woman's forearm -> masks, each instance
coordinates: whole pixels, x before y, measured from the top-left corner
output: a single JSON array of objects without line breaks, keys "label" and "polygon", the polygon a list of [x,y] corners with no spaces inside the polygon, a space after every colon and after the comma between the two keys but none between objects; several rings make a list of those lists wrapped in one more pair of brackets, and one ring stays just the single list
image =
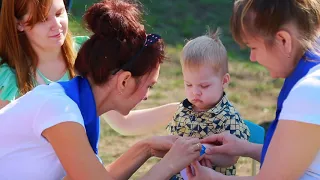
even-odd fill
[{"label": "woman's forearm", "polygon": [[168,164],[163,163],[163,161],[160,161],[149,170],[147,174],[146,174],[141,178],[138,180],[150,180],[150,179],[154,180],[158,180],[171,179],[169,178],[175,174],[170,172],[172,172],[169,168]]},{"label": "woman's forearm", "polygon": [[248,176],[244,177],[234,176],[226,176],[222,179],[220,180],[256,180],[257,179],[256,176]]},{"label": "woman's forearm", "polygon": [[169,122],[172,118],[175,112],[178,107],[179,103],[171,103],[162,106],[151,108],[131,111],[128,116],[124,116],[119,113],[115,111],[110,111],[104,114],[103,117],[106,121],[114,130],[123,135],[139,135],[149,133],[154,130],[161,127],[165,127]]},{"label": "woman's forearm", "polygon": [[118,180],[126,180],[130,178],[136,171],[138,169],[151,157],[151,155],[148,143],[145,141],[140,141],[134,145],[126,152],[122,155],[115,161],[106,167],[108,171],[112,176],[113,177]]},{"label": "woman's forearm", "polygon": [[229,167],[237,163],[237,162],[239,158],[240,157],[235,157],[226,155],[218,154],[214,154],[216,155],[211,155],[210,160],[214,166],[223,167]]},{"label": "woman's forearm", "polygon": [[244,147],[244,155],[242,156],[247,157],[248,157],[260,162],[262,147],[264,146],[261,144],[257,144],[248,142],[244,142],[246,143],[241,147]]}]

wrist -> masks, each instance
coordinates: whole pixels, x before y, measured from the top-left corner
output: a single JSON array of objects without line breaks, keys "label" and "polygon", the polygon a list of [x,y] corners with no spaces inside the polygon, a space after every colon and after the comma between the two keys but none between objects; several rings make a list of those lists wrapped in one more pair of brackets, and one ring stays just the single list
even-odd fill
[{"label": "wrist", "polygon": [[139,148],[144,150],[144,154],[146,154],[147,158],[148,159],[152,157],[153,155],[152,156],[152,151],[151,144],[149,139],[145,139],[145,140],[140,141],[136,144],[140,147]]},{"label": "wrist", "polygon": [[243,146],[243,155],[244,157],[248,157],[254,159],[258,161],[260,161],[260,157],[262,146],[261,144],[257,144],[253,143],[246,141],[248,142],[243,143],[242,148]]},{"label": "wrist", "polygon": [[167,162],[165,158],[162,159],[156,164],[157,172],[161,172],[159,173],[162,174],[162,177],[158,179],[169,179],[175,174],[177,173],[175,172],[173,167],[172,164],[171,165],[168,161]]},{"label": "wrist", "polygon": [[170,179],[174,174],[175,173],[169,173],[173,171],[167,170],[169,169],[163,161],[161,160],[151,168],[147,174],[145,174],[145,176],[140,180],[147,180],[151,179],[156,180]]},{"label": "wrist", "polygon": [[251,142],[245,140],[241,140],[240,148],[241,146],[242,148],[242,153],[239,155],[245,157],[249,157],[251,153],[251,149],[252,143],[249,143]]}]

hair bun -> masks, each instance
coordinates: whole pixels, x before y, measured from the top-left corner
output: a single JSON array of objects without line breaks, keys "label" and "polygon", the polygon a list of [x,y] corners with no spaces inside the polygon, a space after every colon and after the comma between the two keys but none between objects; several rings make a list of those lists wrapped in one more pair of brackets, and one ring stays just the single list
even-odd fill
[{"label": "hair bun", "polygon": [[136,4],[131,3],[127,1],[119,0],[104,0],[94,4],[88,9],[84,15],[84,20],[87,28],[97,35],[101,35],[112,38],[117,38],[124,39],[131,35],[136,35],[141,34],[142,30],[144,33],[144,28],[141,22],[141,14]]}]

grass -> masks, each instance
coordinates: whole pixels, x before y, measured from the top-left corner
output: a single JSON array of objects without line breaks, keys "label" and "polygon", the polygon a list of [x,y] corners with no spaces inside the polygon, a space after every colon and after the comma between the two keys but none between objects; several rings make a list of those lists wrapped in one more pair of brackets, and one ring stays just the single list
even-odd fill
[{"label": "grass", "polygon": [[[229,20],[231,16],[233,0],[196,0],[198,1],[190,0],[163,0],[159,1],[153,0],[140,0],[142,8],[141,8],[144,14],[144,23],[148,33],[158,33],[165,39],[167,43],[176,47],[182,47],[186,40],[205,34],[210,26],[211,31],[215,31],[219,26],[223,32],[221,38],[229,52],[236,55],[237,57],[241,56],[243,58],[247,57],[248,51],[246,50],[240,50],[233,40],[229,28]],[[84,11],[94,2],[99,0],[76,0],[73,5],[71,13],[78,19],[82,16]]]},{"label": "grass", "polygon": [[[141,0],[145,11],[144,17],[145,21],[145,25],[148,31],[161,34],[167,44],[166,50],[169,61],[163,64],[160,75],[159,82],[152,90],[149,99],[138,106],[137,109],[152,107],[172,102],[180,101],[185,98],[183,85],[181,68],[179,62],[179,54],[183,46],[187,40],[206,33],[209,25],[213,30],[217,27],[221,27],[223,34],[221,38],[229,53],[231,82],[226,90],[230,100],[238,110],[243,118],[251,120],[257,123],[260,123],[272,120],[274,117],[276,97],[282,84],[282,80],[272,80],[265,69],[259,65],[248,61],[248,51],[239,49],[232,39],[229,29],[229,19],[231,14],[232,4],[232,0],[164,0],[160,1],[152,0]],[[132,136],[128,137],[122,136],[110,128],[106,122],[102,121],[101,128],[100,155],[106,165],[117,158],[134,143],[143,138],[153,135],[161,135],[166,134],[164,127],[160,127],[158,131],[142,136]],[[84,35],[89,33],[83,27],[81,21],[81,16],[86,8],[94,2],[89,0],[77,0],[74,4],[72,10],[72,17],[69,25],[74,35]],[[248,159],[242,158],[238,164],[238,175],[250,175],[251,171],[251,167]],[[151,159],[135,173],[131,179],[136,179],[150,169],[159,159]]]}]

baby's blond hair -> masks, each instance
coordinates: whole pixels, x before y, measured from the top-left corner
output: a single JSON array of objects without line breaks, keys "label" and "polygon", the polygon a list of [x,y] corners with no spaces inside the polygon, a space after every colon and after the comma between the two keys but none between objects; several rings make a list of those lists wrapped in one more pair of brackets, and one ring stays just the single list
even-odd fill
[{"label": "baby's blond hair", "polygon": [[183,68],[198,67],[203,65],[207,65],[212,67],[215,72],[223,75],[228,73],[228,60],[227,53],[226,49],[222,43],[219,38],[220,32],[219,27],[213,34],[209,31],[207,35],[200,36],[187,42],[182,51],[180,61]]}]

